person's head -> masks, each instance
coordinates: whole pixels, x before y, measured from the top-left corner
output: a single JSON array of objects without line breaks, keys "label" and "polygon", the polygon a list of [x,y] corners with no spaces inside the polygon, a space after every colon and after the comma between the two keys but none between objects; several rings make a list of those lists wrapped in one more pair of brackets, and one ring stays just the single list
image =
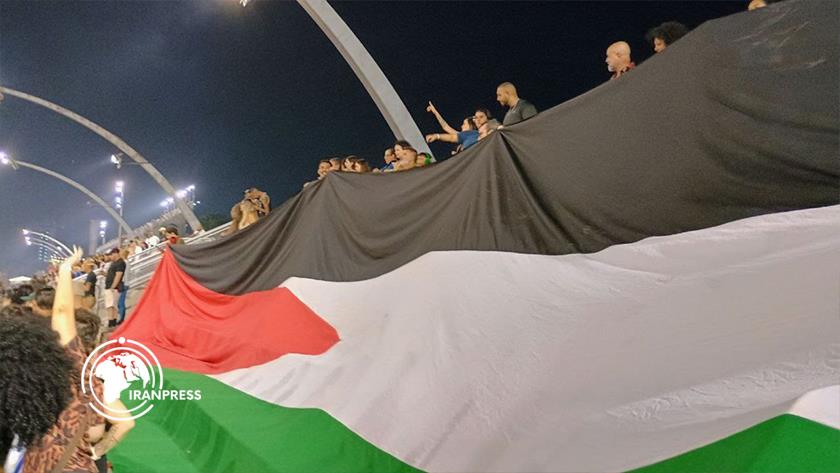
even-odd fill
[{"label": "person's head", "polygon": [[371,171],[370,167],[364,158],[358,158],[353,161],[352,166],[353,172],[360,173],[366,173]]},{"label": "person's head", "polygon": [[320,160],[318,165],[317,172],[318,179],[323,179],[330,170],[331,165],[329,159],[323,159],[325,160]]},{"label": "person's head", "polygon": [[427,165],[431,163],[431,157],[428,153],[422,152],[418,154],[417,155],[415,161],[415,167],[422,167]]},{"label": "person's head", "polygon": [[32,296],[35,291],[35,289],[32,285],[28,284],[22,284],[13,289],[10,295],[10,299],[12,304],[20,305],[24,305],[28,299]]},{"label": "person's head", "polygon": [[514,106],[517,102],[519,98],[515,87],[512,83],[508,82],[504,82],[497,87],[496,96],[497,94],[497,100],[501,105],[506,107],[510,107]]},{"label": "person's head", "polygon": [[354,164],[358,157],[354,155],[350,155],[345,157],[342,163],[342,171],[349,172],[355,172],[354,168]]},{"label": "person's head", "polygon": [[0,310],[0,318],[5,317],[22,317],[26,316],[31,317],[36,317],[29,305],[11,304],[1,309]]},{"label": "person's head", "polygon": [[768,4],[775,3],[771,0],[751,0],[748,4],[748,11],[752,11],[758,9],[766,7]]},{"label": "person's head", "polygon": [[71,386],[79,380],[72,361],[59,342],[58,335],[45,320],[33,316],[11,317],[0,315],[0,401],[0,420],[0,451],[6,452],[12,437],[16,434],[23,447],[32,444],[56,423],[58,417],[71,399]]},{"label": "person's head", "polygon": [[393,148],[387,148],[384,152],[384,160],[386,164],[388,164],[396,160],[396,156]]},{"label": "person's head", "polygon": [[109,260],[113,262],[118,260],[121,258],[120,254],[120,250],[117,248],[112,248],[107,254]]},{"label": "person's head", "polygon": [[330,168],[329,170],[330,172],[341,171],[341,169],[342,159],[340,158],[335,157],[329,159],[330,164]]},{"label": "person's head", "polygon": [[86,353],[89,355],[98,344],[99,340],[101,322],[98,316],[88,310],[78,307],[75,311],[75,321],[77,332]]},{"label": "person's head", "polygon": [[477,127],[479,128],[489,121],[492,117],[491,113],[486,108],[480,108],[476,110],[473,118]]},{"label": "person's head", "polygon": [[657,54],[689,32],[688,28],[684,25],[675,21],[669,21],[662,24],[649,30],[646,35],[646,39],[652,46]]},{"label": "person's head", "polygon": [[464,119],[461,126],[461,131],[468,131],[477,130],[478,128],[473,118],[469,117]]},{"label": "person's head", "polygon": [[55,290],[50,287],[45,287],[34,292],[27,301],[27,305],[36,315],[44,317],[52,317],[52,310],[55,298]]},{"label": "person's head", "polygon": [[416,156],[416,151],[414,151],[412,146],[408,142],[404,140],[400,140],[395,143],[394,148],[394,152],[397,160],[403,160],[407,150],[412,150]]},{"label": "person's head", "polygon": [[606,52],[606,57],[605,61],[608,66],[608,70],[611,72],[622,71],[631,63],[631,50],[629,44],[623,41],[613,43],[609,46]]},{"label": "person's head", "polygon": [[87,261],[86,259],[82,265],[82,271],[86,273],[88,273],[92,272],[95,268],[95,262],[92,260],[88,259]]},{"label": "person's head", "polygon": [[177,239],[179,235],[179,233],[178,228],[173,225],[170,225],[165,228],[164,236],[168,239],[173,237]]}]

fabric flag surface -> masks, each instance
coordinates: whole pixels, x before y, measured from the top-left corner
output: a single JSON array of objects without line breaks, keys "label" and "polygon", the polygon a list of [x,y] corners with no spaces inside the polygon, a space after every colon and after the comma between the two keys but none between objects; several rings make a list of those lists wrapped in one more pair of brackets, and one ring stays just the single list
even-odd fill
[{"label": "fabric flag surface", "polygon": [[332,174],[302,191],[255,225],[214,243],[175,247],[165,253],[137,308],[114,336],[143,342],[159,357],[168,389],[201,389],[201,400],[159,402],[110,456],[117,472],[348,472],[813,471],[840,471],[840,122],[839,4],[792,0],[706,23],[624,76],[520,124],[500,130],[454,158],[427,168],[390,175]]}]

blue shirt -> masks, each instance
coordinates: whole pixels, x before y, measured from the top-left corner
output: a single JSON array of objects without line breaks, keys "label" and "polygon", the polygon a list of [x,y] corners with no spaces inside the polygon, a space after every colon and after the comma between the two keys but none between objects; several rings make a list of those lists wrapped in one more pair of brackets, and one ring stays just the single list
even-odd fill
[{"label": "blue shirt", "polygon": [[381,168],[380,167],[380,171],[389,171],[394,169],[393,162],[391,162]]},{"label": "blue shirt", "polygon": [[459,132],[457,135],[458,139],[458,143],[462,144],[464,149],[466,149],[478,142],[479,136],[479,132],[475,130],[471,130],[469,131]]}]

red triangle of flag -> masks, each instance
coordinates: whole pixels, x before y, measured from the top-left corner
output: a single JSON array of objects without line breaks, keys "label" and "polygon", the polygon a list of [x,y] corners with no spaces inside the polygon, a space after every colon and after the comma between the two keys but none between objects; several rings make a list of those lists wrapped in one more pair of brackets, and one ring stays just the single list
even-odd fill
[{"label": "red triangle of flag", "polygon": [[122,326],[111,335],[111,339],[122,337],[140,342],[152,350],[164,367],[207,374],[214,374],[262,364],[291,353],[314,355],[322,354],[340,340],[337,331],[302,302],[287,288],[278,288],[235,296],[217,293],[202,286],[185,273],[178,265],[170,251],[166,251],[135,310]]}]

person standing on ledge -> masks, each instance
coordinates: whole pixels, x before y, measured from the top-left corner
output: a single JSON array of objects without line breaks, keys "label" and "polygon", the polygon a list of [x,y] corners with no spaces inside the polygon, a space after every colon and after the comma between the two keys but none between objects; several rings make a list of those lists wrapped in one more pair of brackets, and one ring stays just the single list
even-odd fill
[{"label": "person standing on ledge", "polygon": [[538,112],[535,106],[526,100],[519,97],[515,86],[509,82],[504,82],[497,87],[497,101],[503,106],[509,108],[503,120],[503,126],[509,126],[535,116]]}]

